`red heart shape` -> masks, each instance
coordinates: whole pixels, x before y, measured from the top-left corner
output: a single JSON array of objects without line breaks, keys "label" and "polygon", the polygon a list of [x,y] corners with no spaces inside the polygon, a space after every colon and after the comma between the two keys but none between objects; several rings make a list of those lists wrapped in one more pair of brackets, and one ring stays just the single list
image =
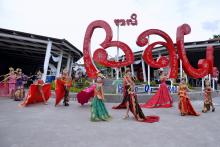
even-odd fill
[{"label": "red heart shape", "polygon": [[[96,49],[93,55],[94,61],[102,65],[109,67],[120,67],[129,65],[133,63],[134,61],[134,56],[132,51],[128,45],[120,41],[112,41],[112,30],[109,24],[106,22],[102,20],[98,20],[93,22],[92,22],[87,28],[84,39],[83,51],[84,55],[84,60],[85,66],[87,73],[90,78],[95,78],[97,75],[98,70],[95,65],[92,59],[91,54],[91,50],[90,46],[91,42],[91,38],[93,33],[96,28],[102,28],[104,29],[106,33],[106,37],[105,40],[99,45],[103,48]],[[108,49],[110,47],[115,47],[119,48],[124,52],[125,56],[125,60],[123,61],[112,61],[108,60],[108,54],[106,51],[107,47]]]}]

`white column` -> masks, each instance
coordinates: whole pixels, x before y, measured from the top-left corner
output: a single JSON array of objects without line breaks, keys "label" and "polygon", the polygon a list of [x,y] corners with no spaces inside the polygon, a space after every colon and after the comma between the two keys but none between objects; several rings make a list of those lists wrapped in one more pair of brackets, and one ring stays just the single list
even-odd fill
[{"label": "white column", "polygon": [[119,68],[116,68],[116,79],[119,79]]},{"label": "white column", "polygon": [[146,76],[145,63],[143,59],[142,60],[142,66],[143,74],[144,82],[146,82]]},{"label": "white column", "polygon": [[134,76],[134,69],[133,64],[131,64],[131,68],[132,76]]},{"label": "white column", "polygon": [[182,80],[183,76],[183,72],[182,61],[180,59],[180,77]]},{"label": "white column", "polygon": [[52,41],[48,41],[46,52],[45,56],[44,65],[44,69],[42,79],[45,83],[46,82],[46,78],[49,64],[49,62],[51,54],[52,45]]},{"label": "white column", "polygon": [[60,73],[61,66],[63,54],[63,51],[60,52],[59,61],[57,67],[56,77],[59,77]]},{"label": "white column", "polygon": [[215,90],[215,80],[216,79],[212,78],[212,88],[214,92]]},{"label": "white column", "polygon": [[150,85],[150,66],[148,64],[148,85]]},{"label": "white column", "polygon": [[68,54],[67,64],[66,67],[68,70],[69,72],[71,60],[71,56],[72,55]]},{"label": "white column", "polygon": [[204,89],[204,78],[202,78],[202,92]]},{"label": "white column", "polygon": [[211,74],[209,74],[208,77],[210,84],[211,82]]},{"label": "white column", "polygon": [[72,72],[73,60],[73,58],[71,58],[69,70],[69,76],[71,76]]},{"label": "white column", "polygon": [[172,89],[173,87],[173,82],[170,78],[171,86],[170,85],[171,90],[171,93],[173,93]]}]

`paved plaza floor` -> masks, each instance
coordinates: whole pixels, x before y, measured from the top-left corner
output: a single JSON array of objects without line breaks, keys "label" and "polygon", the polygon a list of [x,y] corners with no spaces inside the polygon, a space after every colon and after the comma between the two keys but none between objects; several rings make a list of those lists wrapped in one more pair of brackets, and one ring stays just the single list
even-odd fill
[{"label": "paved plaza floor", "polygon": [[[129,119],[123,120],[122,118],[126,110],[114,110],[110,108],[117,104],[111,103],[106,103],[107,108],[112,116],[112,120],[108,122],[90,122],[90,108],[89,104],[81,106],[75,101],[71,101],[69,107],[59,106],[54,108],[54,98],[50,99],[48,105],[38,104],[28,106],[30,107],[22,108],[18,107],[18,103],[8,98],[0,97],[0,147],[220,147],[220,97],[214,98],[214,102],[216,106],[216,112],[209,112],[198,117],[192,116],[188,116],[180,117],[176,102],[172,108],[148,109],[143,109],[146,116],[147,115],[156,115],[160,116],[160,121],[156,123],[145,123],[135,121],[131,113]],[[197,111],[201,112],[202,108],[202,101],[193,101],[193,105]]]}]

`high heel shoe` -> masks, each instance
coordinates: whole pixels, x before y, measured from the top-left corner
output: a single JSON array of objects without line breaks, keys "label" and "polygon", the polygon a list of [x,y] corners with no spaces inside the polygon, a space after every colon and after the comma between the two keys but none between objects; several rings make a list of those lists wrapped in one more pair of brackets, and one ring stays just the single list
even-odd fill
[{"label": "high heel shoe", "polygon": [[215,108],[213,108],[212,111],[213,113],[215,110]]},{"label": "high heel shoe", "polygon": [[127,115],[122,118],[125,119],[129,118],[129,115]]}]

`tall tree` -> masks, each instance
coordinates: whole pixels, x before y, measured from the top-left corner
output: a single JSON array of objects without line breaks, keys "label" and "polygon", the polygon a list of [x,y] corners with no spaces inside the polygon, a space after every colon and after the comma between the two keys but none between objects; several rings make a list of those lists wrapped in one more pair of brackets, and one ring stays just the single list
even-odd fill
[{"label": "tall tree", "polygon": [[212,39],[220,38],[220,34],[214,34]]}]

